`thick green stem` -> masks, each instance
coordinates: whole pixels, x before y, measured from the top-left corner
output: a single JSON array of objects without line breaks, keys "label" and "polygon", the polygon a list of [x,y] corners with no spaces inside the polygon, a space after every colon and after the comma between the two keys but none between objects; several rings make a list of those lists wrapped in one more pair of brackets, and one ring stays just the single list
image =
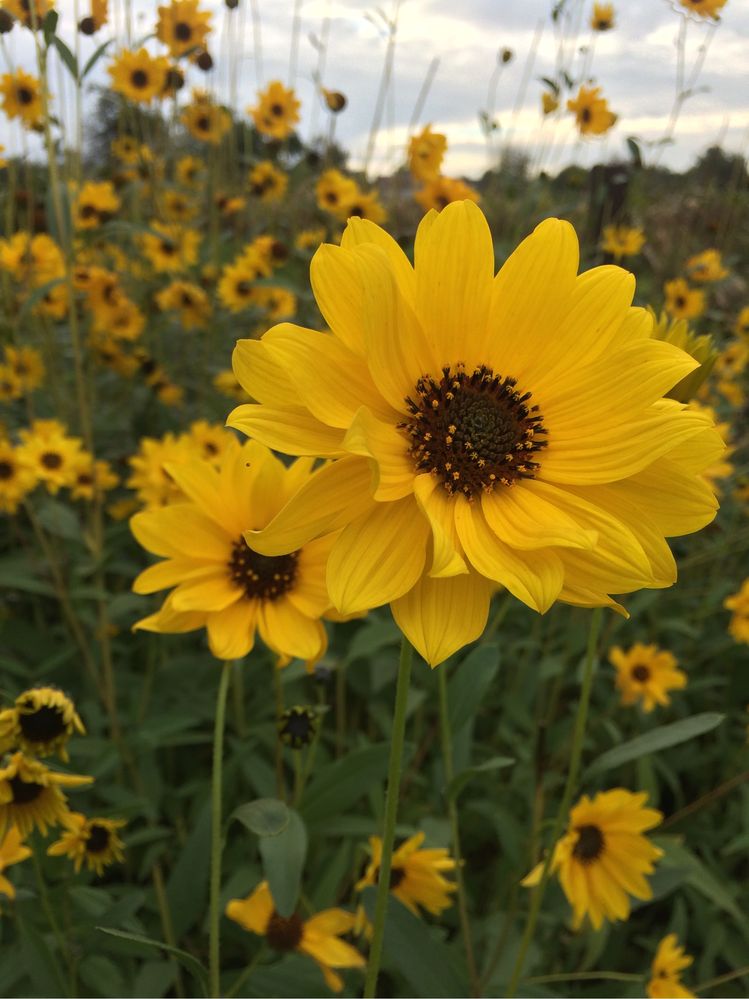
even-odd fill
[{"label": "thick green stem", "polygon": [[413,656],[412,647],[404,635],[402,639],[391,739],[391,744],[382,847],[373,924],[373,936],[369,954],[363,999],[372,999],[376,995],[377,979],[381,960],[385,921],[390,885],[390,877],[404,745],[406,712]]},{"label": "thick green stem", "polygon": [[570,761],[563,797],[555,820],[550,847],[547,852],[539,883],[533,893],[525,929],[506,994],[507,999],[512,999],[516,994],[528,949],[533,938],[545,890],[550,874],[555,845],[559,839],[577,784],[596,659],[596,652],[601,625],[602,611],[598,608],[592,612],[580,698],[574,728]]},{"label": "thick green stem", "polygon": [[209,961],[210,995],[215,999],[220,996],[220,918],[219,901],[221,880],[222,832],[222,772],[224,735],[227,693],[233,665],[233,661],[227,661],[222,664],[216,707],[213,752],[211,819],[210,912],[209,917]]}]

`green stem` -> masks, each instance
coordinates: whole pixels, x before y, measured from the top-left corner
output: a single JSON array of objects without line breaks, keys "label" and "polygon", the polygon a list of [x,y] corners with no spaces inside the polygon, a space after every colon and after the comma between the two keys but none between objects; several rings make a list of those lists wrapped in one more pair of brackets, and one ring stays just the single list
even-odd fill
[{"label": "green stem", "polygon": [[602,980],[642,982],[643,976],[639,974],[602,971],[594,972],[578,972],[544,975],[523,979],[522,985],[538,985],[550,983],[578,981],[591,981]]},{"label": "green stem", "polygon": [[[473,949],[465,883],[463,872],[457,807],[453,796],[448,796],[448,812],[451,828],[451,836],[456,867],[456,880],[458,892],[458,909],[469,977],[473,996],[480,995],[480,986]],[[446,788],[451,786],[454,775],[453,753],[448,704],[447,667],[443,665],[438,670],[439,707],[442,754]]]},{"label": "green stem", "polygon": [[225,999],[233,999],[247,981],[266,952],[266,948],[262,946],[255,955],[250,962],[239,975],[233,984],[226,992]]},{"label": "green stem", "polygon": [[527,952],[534,934],[545,890],[551,871],[551,866],[556,844],[560,837],[563,825],[567,817],[577,781],[579,771],[596,659],[596,651],[600,632],[602,613],[601,608],[596,608],[592,613],[579,703],[574,728],[569,769],[562,799],[554,824],[550,848],[547,852],[539,883],[533,894],[524,933],[506,994],[507,999],[512,999],[516,994]]},{"label": "green stem", "polygon": [[390,886],[390,877],[404,745],[406,712],[413,656],[413,649],[404,635],[401,646],[391,738],[391,742],[383,837],[373,924],[373,934],[367,967],[363,999],[374,999],[382,953],[386,912]]},{"label": "green stem", "polygon": [[219,901],[221,881],[222,829],[222,763],[227,693],[233,665],[233,661],[225,661],[222,665],[222,670],[219,685],[215,717],[213,752],[211,819],[210,913],[209,918],[209,961],[210,995],[215,999],[220,996],[220,920]]},{"label": "green stem", "polygon": [[[44,912],[55,939],[60,958],[67,960],[70,979],[68,985],[69,995],[74,997],[75,993],[74,985],[75,979],[74,961],[71,950],[63,935],[53,910],[36,849],[32,848],[32,857],[39,894]],[[56,955],[51,954],[60,983],[65,983],[65,978]]]},{"label": "green stem", "polygon": [[744,977],[749,977],[749,966],[745,966],[737,970],[730,972],[713,979],[704,982],[697,985],[694,990],[696,994],[711,990],[737,978]]}]

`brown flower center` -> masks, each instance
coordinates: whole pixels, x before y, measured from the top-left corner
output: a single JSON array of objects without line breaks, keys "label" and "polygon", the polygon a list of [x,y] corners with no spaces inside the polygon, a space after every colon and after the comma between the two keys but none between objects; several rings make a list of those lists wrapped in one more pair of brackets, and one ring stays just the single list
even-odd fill
[{"label": "brown flower center", "polygon": [[405,877],[406,873],[405,869],[401,867],[392,867],[390,872],[389,885],[390,889],[392,890],[398,887]]},{"label": "brown flower center", "polygon": [[187,22],[177,22],[174,29],[174,33],[175,37],[178,41],[185,42],[189,41],[192,35],[192,28]]},{"label": "brown flower center", "polygon": [[14,477],[14,466],[10,462],[4,461],[0,461],[0,480],[8,481]]},{"label": "brown flower center", "polygon": [[577,828],[578,838],[573,851],[573,856],[585,865],[591,863],[600,857],[604,849],[605,841],[599,826],[587,824]]},{"label": "brown flower center", "polygon": [[282,105],[278,103],[274,103],[270,108],[270,113],[278,118],[284,114],[284,109]]},{"label": "brown flower center", "polygon": [[636,664],[631,671],[631,675],[633,679],[640,683],[645,683],[650,677],[650,670],[645,664]]},{"label": "brown flower center", "polygon": [[27,105],[33,102],[33,95],[32,91],[25,87],[19,87],[17,90],[17,98],[20,104]]},{"label": "brown flower center", "polygon": [[41,455],[40,462],[47,470],[54,470],[58,469],[62,466],[63,462],[62,456],[56,452],[46,452]]},{"label": "brown flower center", "polygon": [[266,937],[269,945],[275,950],[285,952],[294,950],[301,941],[303,933],[303,922],[300,916],[296,913],[289,917],[282,917],[274,911],[269,921],[266,932]]},{"label": "brown flower center", "polygon": [[265,556],[252,551],[242,537],[233,546],[228,566],[230,577],[234,583],[244,588],[246,597],[274,601],[293,588],[296,578],[298,563],[298,552],[277,556]]},{"label": "brown flower center", "polygon": [[110,841],[110,832],[106,827],[94,822],[90,827],[89,836],[86,842],[86,851],[89,853],[100,853],[107,849]]},{"label": "brown flower center", "polygon": [[59,707],[44,705],[29,713],[25,713],[22,709],[19,713],[19,725],[24,736],[29,742],[44,743],[52,740],[63,734],[66,730],[66,726],[63,713]]},{"label": "brown flower center", "polygon": [[135,69],[131,75],[131,85],[138,89],[144,89],[148,84],[148,75],[143,69]]},{"label": "brown flower center", "polygon": [[35,782],[29,782],[23,781],[20,777],[16,776],[9,780],[12,793],[12,800],[14,804],[22,805],[31,803],[39,797],[45,789],[44,785],[39,784]]}]

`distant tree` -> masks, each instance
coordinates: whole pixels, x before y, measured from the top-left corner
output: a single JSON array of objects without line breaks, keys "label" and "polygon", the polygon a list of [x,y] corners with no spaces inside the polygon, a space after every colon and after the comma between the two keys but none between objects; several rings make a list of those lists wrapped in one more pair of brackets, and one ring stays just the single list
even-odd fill
[{"label": "distant tree", "polygon": [[711,146],[698,159],[696,164],[688,172],[689,178],[696,180],[703,184],[711,182],[722,189],[730,185],[746,187],[749,180],[746,159],[741,155],[727,152],[718,146]]}]

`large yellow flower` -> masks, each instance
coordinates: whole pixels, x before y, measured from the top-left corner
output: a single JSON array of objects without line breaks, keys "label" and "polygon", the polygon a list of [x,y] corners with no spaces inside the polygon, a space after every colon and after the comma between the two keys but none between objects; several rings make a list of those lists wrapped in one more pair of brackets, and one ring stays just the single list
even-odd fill
[{"label": "large yellow flower", "polygon": [[169,465],[168,472],[190,501],[134,515],[130,528],[144,548],[167,559],[141,572],[132,586],[137,593],[151,593],[176,586],[159,611],[137,623],[136,627],[158,632],[177,633],[207,627],[210,650],[219,659],[243,658],[253,646],[256,630],[268,646],[285,661],[297,657],[314,663],[326,650],[326,632],[319,618],[331,607],[325,586],[325,568],[333,537],[316,540],[278,557],[262,557],[249,549],[243,539],[243,532],[266,525],[291,494],[309,478],[311,461],[305,458],[287,468],[260,443],[232,441],[222,456],[219,469],[204,461]]},{"label": "large yellow flower", "polygon": [[671,933],[661,940],[652,963],[651,978],[647,986],[647,996],[651,999],[694,999],[694,993],[685,988],[681,982],[681,972],[693,963],[693,959],[678,942],[677,934]]},{"label": "large yellow flower", "polygon": [[42,102],[41,87],[39,79],[27,73],[23,69],[19,69],[14,73],[8,73],[0,77],[0,95],[2,99],[1,108],[9,118],[20,118],[26,126],[32,127],[41,121],[42,113]]},{"label": "large yellow flower", "polygon": [[724,450],[708,418],[662,396],[697,363],[677,348],[650,338],[652,319],[644,309],[630,308],[635,278],[616,266],[599,267],[578,276],[578,242],[570,224],[549,218],[526,239],[494,277],[492,238],[481,211],[468,201],[428,215],[417,230],[415,269],[392,238],[372,223],[351,219],[339,247],[322,245],[311,263],[312,287],[332,335],[281,323],[257,340],[240,340],[234,354],[235,374],[256,404],[237,407],[229,424],[279,451],[339,459],[316,473],[266,530],[248,538],[254,550],[277,556],[329,531],[345,528],[333,548],[326,578],[334,606],[347,615],[390,602],[397,624],[433,666],[483,632],[492,591],[500,585],[541,613],[557,599],[583,606],[616,605],[609,595],[673,584],[677,569],[664,537],[693,532],[713,520],[717,503],[699,472]]},{"label": "large yellow flower", "polygon": [[581,135],[598,135],[603,134],[613,127],[617,120],[617,115],[609,110],[607,100],[600,96],[601,87],[587,87],[581,84],[576,98],[567,100],[567,109],[575,113],[577,125]]},{"label": "large yellow flower", "polygon": [[173,0],[168,6],[159,6],[158,11],[158,19],[156,29],[157,38],[168,46],[171,56],[178,57],[197,47],[205,47],[210,27],[211,13],[198,10],[198,0]]},{"label": "large yellow flower", "polygon": [[[393,853],[390,877],[390,889],[393,895],[415,914],[419,916],[419,905],[437,917],[453,904],[452,894],[458,889],[456,883],[446,878],[443,873],[455,870],[456,862],[445,848],[421,848],[426,836],[422,831],[405,840]],[[369,838],[370,848],[370,861],[362,877],[356,884],[357,891],[377,884],[382,854],[382,840],[377,835]]]},{"label": "large yellow flower", "polygon": [[144,47],[137,51],[123,50],[113,61],[108,68],[112,89],[126,98],[139,103],[149,103],[154,99],[160,97],[166,85],[169,68],[169,60],[163,56],[152,57]]}]

